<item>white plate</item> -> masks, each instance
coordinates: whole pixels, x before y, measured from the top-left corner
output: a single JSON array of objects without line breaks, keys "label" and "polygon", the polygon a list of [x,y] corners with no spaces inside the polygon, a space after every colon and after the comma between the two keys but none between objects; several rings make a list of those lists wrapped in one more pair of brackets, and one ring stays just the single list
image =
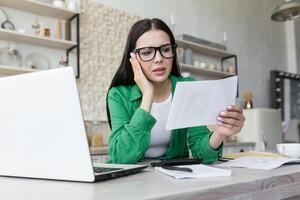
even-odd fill
[{"label": "white plate", "polygon": [[42,54],[38,53],[31,53],[27,55],[25,59],[25,64],[27,68],[37,69],[41,70],[45,70],[51,68],[50,62],[46,56]]}]

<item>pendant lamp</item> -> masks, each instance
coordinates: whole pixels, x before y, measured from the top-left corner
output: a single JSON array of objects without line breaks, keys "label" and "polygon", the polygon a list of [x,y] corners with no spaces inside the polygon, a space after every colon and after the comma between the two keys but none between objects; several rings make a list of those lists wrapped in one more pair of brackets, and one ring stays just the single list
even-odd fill
[{"label": "pendant lamp", "polygon": [[300,18],[300,1],[298,0],[285,0],[284,2],[275,8],[273,14],[271,15],[271,19],[275,21],[282,22],[294,20]]}]

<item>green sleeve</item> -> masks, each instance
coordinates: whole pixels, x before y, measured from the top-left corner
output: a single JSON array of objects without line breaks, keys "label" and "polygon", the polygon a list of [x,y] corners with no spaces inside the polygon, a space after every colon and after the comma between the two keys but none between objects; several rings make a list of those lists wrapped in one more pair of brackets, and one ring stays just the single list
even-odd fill
[{"label": "green sleeve", "polygon": [[117,90],[112,89],[108,95],[108,104],[110,112],[111,122],[112,128],[112,132],[109,139],[109,163],[115,163],[132,164],[136,163],[143,158],[144,154],[147,150],[149,146],[150,142],[150,132],[156,121],[149,113],[139,108],[135,110],[132,116],[130,116],[124,97],[123,99]]},{"label": "green sleeve", "polygon": [[189,147],[191,151],[193,158],[201,158],[203,159],[203,163],[205,163],[209,164],[215,162],[218,158],[222,156],[222,152],[223,142],[217,150],[214,150],[211,146],[209,140],[212,133],[210,131],[206,126],[199,126],[197,127],[188,128],[188,137]]}]

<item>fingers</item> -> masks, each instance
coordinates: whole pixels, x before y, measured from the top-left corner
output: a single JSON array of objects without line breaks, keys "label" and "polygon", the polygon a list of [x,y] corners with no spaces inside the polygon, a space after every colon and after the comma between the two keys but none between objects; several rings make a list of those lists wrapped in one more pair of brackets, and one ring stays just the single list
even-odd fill
[{"label": "fingers", "polygon": [[141,71],[141,68],[137,60],[136,55],[137,54],[131,53],[130,52],[131,58],[129,60],[132,66],[133,71],[134,73],[134,77],[136,78],[140,75]]},{"label": "fingers", "polygon": [[220,123],[219,122],[218,127],[220,134],[227,136],[233,135],[241,131],[241,127],[242,128],[244,124],[245,118],[242,112],[242,109],[238,106],[232,105],[227,107],[227,111],[225,111],[221,112],[217,119]]},{"label": "fingers", "polygon": [[135,58],[133,53],[130,53],[130,59],[129,60],[132,66],[133,70],[136,70],[136,65]]},{"label": "fingers", "polygon": [[137,70],[135,66],[135,64],[132,59],[129,59],[133,70],[134,76],[135,78],[137,75]]},{"label": "fingers", "polygon": [[[225,113],[225,114],[222,112],[221,116],[218,116],[217,119],[220,123],[221,124],[228,124],[232,126],[232,127],[236,127],[240,128],[243,127],[245,119],[245,118],[242,114],[238,113],[240,114],[231,114]],[[232,117],[233,116],[235,117]]]},{"label": "fingers", "polygon": [[227,107],[227,111],[235,111],[241,113],[242,113],[242,110],[239,106],[235,105],[230,105],[228,106]]},{"label": "fingers", "polygon": [[221,117],[217,117],[217,119],[220,123],[221,121],[221,124],[227,124],[232,126],[233,127],[239,127],[241,126],[241,122],[238,120],[234,118],[227,118]]},{"label": "fingers", "polygon": [[138,85],[140,87],[141,91],[144,91],[145,87],[147,87],[148,81],[146,77],[138,60],[137,59],[137,54],[131,53],[130,52],[131,58],[128,60],[130,60],[132,67],[134,75],[134,80]]},{"label": "fingers", "polygon": [[219,117],[228,118],[233,118],[237,120],[245,121],[245,118],[240,108],[241,107],[235,106],[236,107],[228,106],[232,108],[227,108],[227,111],[220,112],[220,113]]}]

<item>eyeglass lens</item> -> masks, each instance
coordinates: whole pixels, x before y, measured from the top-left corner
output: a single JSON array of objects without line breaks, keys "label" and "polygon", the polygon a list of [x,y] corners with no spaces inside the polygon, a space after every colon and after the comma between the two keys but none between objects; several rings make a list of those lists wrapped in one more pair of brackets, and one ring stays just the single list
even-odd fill
[{"label": "eyeglass lens", "polygon": [[172,45],[171,44],[167,44],[159,47],[148,47],[142,48],[137,51],[138,52],[140,57],[143,61],[147,61],[151,60],[155,57],[157,49],[159,51],[161,55],[165,58],[170,58],[174,56],[174,50]]}]

